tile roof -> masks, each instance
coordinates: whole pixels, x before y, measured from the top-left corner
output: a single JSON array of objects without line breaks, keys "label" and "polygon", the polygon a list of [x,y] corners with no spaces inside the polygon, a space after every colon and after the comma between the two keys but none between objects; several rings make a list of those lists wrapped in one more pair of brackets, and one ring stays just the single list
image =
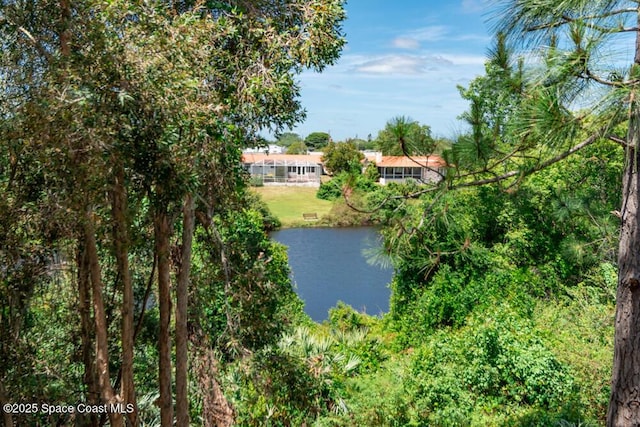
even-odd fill
[{"label": "tile roof", "polygon": [[376,162],[376,166],[381,167],[425,167],[438,168],[446,165],[445,161],[440,157],[436,155],[431,155],[429,156],[413,156],[409,157],[405,156],[383,156],[380,160]]},{"label": "tile roof", "polygon": [[257,163],[263,161],[274,161],[301,162],[305,162],[316,163],[321,164],[322,155],[313,154],[307,155],[280,154],[272,153],[243,153],[242,158],[243,163]]}]

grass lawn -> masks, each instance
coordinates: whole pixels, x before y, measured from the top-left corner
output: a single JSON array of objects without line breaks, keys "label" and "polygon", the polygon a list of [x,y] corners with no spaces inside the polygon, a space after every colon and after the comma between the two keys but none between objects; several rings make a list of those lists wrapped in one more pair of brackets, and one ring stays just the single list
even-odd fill
[{"label": "grass lawn", "polygon": [[307,226],[314,224],[317,221],[305,221],[303,218],[303,213],[316,213],[319,218],[329,212],[332,206],[332,202],[316,198],[317,188],[304,187],[267,186],[263,187],[255,187],[251,189],[259,194],[268,206],[271,211],[282,223],[282,227]]}]

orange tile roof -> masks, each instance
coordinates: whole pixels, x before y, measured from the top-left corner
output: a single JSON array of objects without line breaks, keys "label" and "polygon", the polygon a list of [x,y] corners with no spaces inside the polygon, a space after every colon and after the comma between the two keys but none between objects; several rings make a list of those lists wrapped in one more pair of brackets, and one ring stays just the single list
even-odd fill
[{"label": "orange tile roof", "polygon": [[281,154],[253,153],[243,153],[242,158],[243,163],[254,163],[271,160],[272,161],[283,161],[292,162],[296,161],[301,162],[322,163],[322,155],[301,155],[285,154]]},{"label": "orange tile roof", "polygon": [[436,155],[432,155],[430,156],[414,156],[410,157],[404,156],[383,156],[380,161],[376,162],[376,166],[381,167],[428,167],[435,168],[447,165],[441,157]]}]

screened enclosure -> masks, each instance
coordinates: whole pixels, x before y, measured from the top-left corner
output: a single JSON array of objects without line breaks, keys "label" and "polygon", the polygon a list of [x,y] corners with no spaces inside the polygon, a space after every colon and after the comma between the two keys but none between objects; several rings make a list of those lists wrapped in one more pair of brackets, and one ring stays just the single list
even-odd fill
[{"label": "screened enclosure", "polygon": [[285,184],[290,183],[315,183],[319,184],[322,171],[322,165],[313,161],[301,160],[297,158],[293,159],[274,158],[272,159],[263,159],[257,160],[251,163],[245,163],[245,166],[253,179],[260,179],[264,184],[275,183],[281,183]]}]

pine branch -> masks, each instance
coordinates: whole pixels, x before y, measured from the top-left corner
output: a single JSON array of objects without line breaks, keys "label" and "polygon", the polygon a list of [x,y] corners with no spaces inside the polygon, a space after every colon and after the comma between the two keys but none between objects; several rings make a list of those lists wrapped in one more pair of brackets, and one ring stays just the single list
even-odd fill
[{"label": "pine branch", "polygon": [[[589,21],[602,19],[629,13],[637,13],[637,8],[624,8],[600,14],[596,14],[584,16],[577,18],[573,18],[565,14],[564,13],[559,21],[542,24],[526,28],[525,31],[532,32],[547,29],[553,29],[578,21]],[[617,29],[604,27],[590,22],[585,25],[594,30],[604,33],[611,33],[628,31],[623,28]]]},{"label": "pine branch", "polygon": [[638,83],[638,80],[628,81],[623,81],[619,82],[607,80],[593,73],[590,69],[586,68],[585,71],[586,78],[591,79],[603,85],[611,87],[624,87]]},{"label": "pine branch", "polygon": [[527,171],[513,170],[501,175],[491,178],[469,182],[451,186],[450,189],[478,186],[499,182],[520,175],[524,177],[531,174],[546,168],[562,160],[588,146],[595,142],[598,138],[602,137],[603,130],[600,130],[573,147],[566,151],[539,164],[533,168]]}]

